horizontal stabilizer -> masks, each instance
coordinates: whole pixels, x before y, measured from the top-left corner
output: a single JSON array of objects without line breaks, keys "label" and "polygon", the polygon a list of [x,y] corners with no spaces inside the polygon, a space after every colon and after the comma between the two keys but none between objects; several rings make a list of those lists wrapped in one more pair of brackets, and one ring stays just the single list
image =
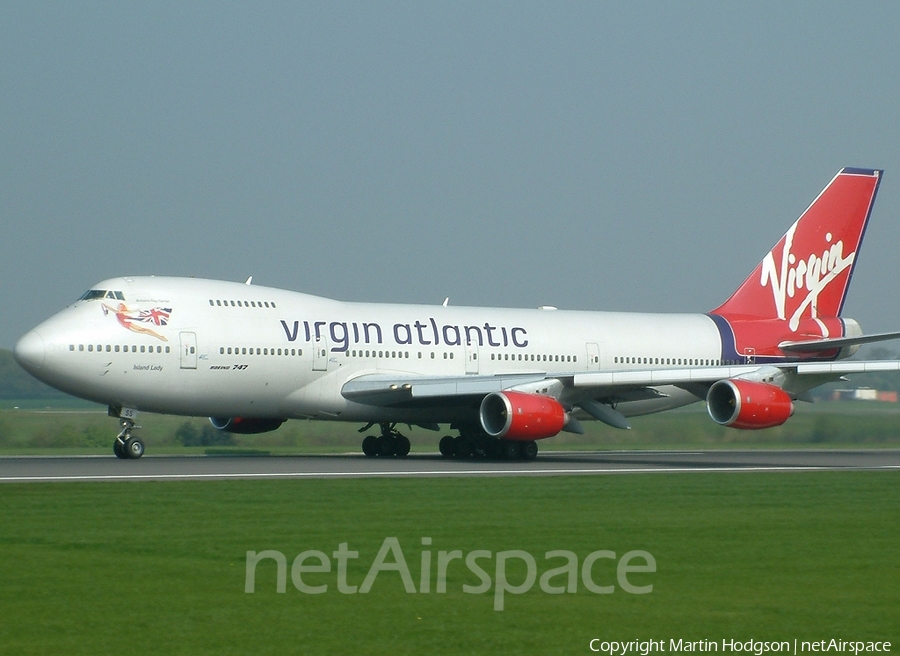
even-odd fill
[{"label": "horizontal stabilizer", "polygon": [[896,339],[900,339],[900,332],[891,332],[865,335],[835,338],[829,338],[806,341],[788,341],[782,342],[778,345],[779,349],[785,352],[800,353],[814,353],[843,347]]}]

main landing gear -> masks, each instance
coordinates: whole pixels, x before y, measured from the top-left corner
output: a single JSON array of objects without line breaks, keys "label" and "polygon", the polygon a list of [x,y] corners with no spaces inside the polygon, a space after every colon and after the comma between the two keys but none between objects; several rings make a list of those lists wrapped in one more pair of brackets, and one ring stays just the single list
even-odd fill
[{"label": "main landing gear", "polygon": [[443,457],[465,459],[511,460],[519,460],[530,461],[536,458],[538,451],[538,447],[535,441],[526,441],[510,440],[491,437],[481,432],[477,432],[461,430],[460,435],[455,437],[448,435],[443,437],[439,443],[439,449]]},{"label": "main landing gear", "polygon": [[[405,457],[410,451],[410,440],[397,431],[394,423],[380,423],[381,432],[380,436],[369,435],[365,437],[362,443],[362,449],[365,455],[369,457],[379,456],[384,457]],[[371,428],[372,424],[363,428],[360,432],[364,432]]]},{"label": "main landing gear", "polygon": [[130,410],[117,410],[110,408],[109,415],[119,417],[122,428],[115,440],[113,446],[113,450],[116,457],[120,459],[140,459],[144,453],[144,445],[142,440],[138,437],[132,435],[133,430],[141,427],[135,425],[134,417],[136,417],[136,411]]}]

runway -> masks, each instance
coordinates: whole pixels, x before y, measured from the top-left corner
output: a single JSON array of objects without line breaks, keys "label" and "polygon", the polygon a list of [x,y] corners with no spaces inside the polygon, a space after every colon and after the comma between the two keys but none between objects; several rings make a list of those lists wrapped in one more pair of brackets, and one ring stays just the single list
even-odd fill
[{"label": "runway", "polygon": [[900,450],[845,450],[665,451],[567,451],[543,452],[532,462],[471,461],[446,459],[436,454],[412,454],[405,458],[368,458],[360,454],[324,455],[264,455],[146,456],[138,460],[119,460],[112,456],[18,456],[0,457],[0,482],[145,481],[259,479],[454,477],[655,474],[665,473],[782,472],[870,470],[900,470]]}]

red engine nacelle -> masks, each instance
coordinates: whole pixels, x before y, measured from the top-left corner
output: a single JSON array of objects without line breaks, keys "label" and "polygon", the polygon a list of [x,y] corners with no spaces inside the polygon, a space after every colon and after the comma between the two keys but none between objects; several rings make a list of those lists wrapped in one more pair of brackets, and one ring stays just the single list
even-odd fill
[{"label": "red engine nacelle", "polygon": [[793,414],[794,408],[790,396],[781,388],[768,384],[738,379],[725,379],[712,384],[707,396],[708,412],[712,419],[722,425],[740,429],[763,429],[781,425]]},{"label": "red engine nacelle", "polygon": [[561,431],[567,420],[565,409],[554,399],[529,393],[508,391],[491,393],[483,399],[480,409],[480,420],[482,427],[489,436],[513,440],[530,441],[555,436]]},{"label": "red engine nacelle", "polygon": [[254,418],[243,418],[239,417],[231,418],[222,418],[210,417],[210,422],[216,429],[231,433],[240,434],[255,434],[273,431],[279,428],[286,420],[282,419]]}]

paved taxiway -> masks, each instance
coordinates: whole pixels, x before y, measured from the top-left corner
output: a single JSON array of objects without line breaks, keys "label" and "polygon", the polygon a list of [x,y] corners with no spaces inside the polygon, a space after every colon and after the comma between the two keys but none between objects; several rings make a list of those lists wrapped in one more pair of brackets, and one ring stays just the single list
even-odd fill
[{"label": "paved taxiway", "polygon": [[593,475],[679,472],[684,473],[766,471],[774,472],[839,470],[900,470],[900,450],[827,451],[823,450],[766,450],[762,451],[614,451],[544,452],[533,462],[495,462],[449,460],[433,454],[412,454],[406,458],[367,458],[359,454],[331,455],[241,456],[221,455],[193,456],[146,456],[138,461],[118,460],[112,456],[36,456],[0,457],[0,482],[26,482],[269,479],[457,476]]}]

